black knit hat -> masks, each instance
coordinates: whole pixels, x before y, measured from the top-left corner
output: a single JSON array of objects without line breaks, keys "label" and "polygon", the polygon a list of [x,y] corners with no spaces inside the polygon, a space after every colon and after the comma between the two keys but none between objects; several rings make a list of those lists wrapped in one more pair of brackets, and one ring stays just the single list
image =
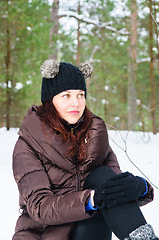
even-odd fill
[{"label": "black knit hat", "polygon": [[86,95],[86,93],[87,92],[85,78],[89,77],[91,74],[93,69],[92,68],[88,63],[84,63],[79,65],[78,67],[73,65],[69,63],[62,62],[60,63],[54,60],[49,59],[51,60],[47,60],[42,64],[41,69],[42,80],[41,95],[41,101],[43,104],[47,101],[51,99],[56,95],[64,91],[72,89],[77,90],[84,90]]}]

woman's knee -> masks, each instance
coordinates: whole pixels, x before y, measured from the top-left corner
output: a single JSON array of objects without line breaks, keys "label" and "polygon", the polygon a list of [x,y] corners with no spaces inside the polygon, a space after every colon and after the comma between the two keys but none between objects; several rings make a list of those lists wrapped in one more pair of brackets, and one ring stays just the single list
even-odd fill
[{"label": "woman's knee", "polygon": [[99,235],[101,240],[108,239],[106,240],[111,240],[111,237],[112,233],[109,227],[106,223],[102,214],[101,215],[101,211],[98,211],[92,218],[80,221],[76,223],[75,224],[71,239],[72,240],[89,240],[87,239],[95,240],[99,238]]},{"label": "woman's knee", "polygon": [[102,166],[98,167],[91,171],[91,172],[87,177],[85,181],[83,189],[87,189],[89,188],[93,189],[100,186],[101,184],[105,182],[105,180],[106,180],[112,177],[117,174],[112,170],[112,169],[107,166]]}]

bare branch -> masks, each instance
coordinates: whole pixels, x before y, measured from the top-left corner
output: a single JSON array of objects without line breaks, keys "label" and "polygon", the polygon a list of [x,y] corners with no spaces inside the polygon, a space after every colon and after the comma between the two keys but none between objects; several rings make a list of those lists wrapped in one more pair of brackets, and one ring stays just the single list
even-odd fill
[{"label": "bare branch", "polygon": [[150,62],[150,58],[143,58],[141,59],[137,59],[137,62],[138,64],[146,62]]},{"label": "bare branch", "polygon": [[149,108],[149,107],[143,104],[141,105],[143,109],[144,109],[148,112],[154,111],[153,110],[158,108],[159,106],[159,104],[153,107],[154,108]]},{"label": "bare branch", "polygon": [[111,26],[106,23],[102,23],[85,17],[86,16],[80,15],[71,11],[66,11],[68,12],[64,12],[64,13],[59,15],[59,18],[67,17],[74,18],[77,20],[87,24],[91,24],[97,27],[97,28],[104,29],[108,30],[117,34],[127,36],[129,35],[129,32],[125,29],[118,30],[115,28]]},{"label": "bare branch", "polygon": [[[156,20],[151,11],[150,10],[150,14],[153,20],[157,27],[158,27],[158,22],[157,24]],[[146,7],[148,7],[149,8],[146,2],[145,3]]]},{"label": "bare branch", "polygon": [[157,108],[158,106],[159,108],[159,104],[155,106],[148,111],[150,112]]},{"label": "bare branch", "polygon": [[122,150],[123,150],[126,155],[126,156],[132,165],[146,178],[144,179],[147,179],[150,184],[154,187],[159,190],[159,187],[154,184],[145,174],[131,159],[128,154],[127,149],[127,139],[129,132],[130,131],[127,131],[125,139],[123,137],[120,131],[116,128],[108,124],[105,125],[107,125],[114,129],[115,130],[119,132],[117,133],[119,133],[121,137],[123,142],[124,142],[124,147],[120,146],[116,141],[109,136],[109,137],[114,144],[120,148]]}]

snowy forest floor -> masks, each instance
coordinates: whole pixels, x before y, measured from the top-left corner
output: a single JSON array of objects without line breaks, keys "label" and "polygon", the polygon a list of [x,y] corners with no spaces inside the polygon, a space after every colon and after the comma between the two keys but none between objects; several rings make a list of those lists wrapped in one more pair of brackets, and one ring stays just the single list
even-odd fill
[{"label": "snowy forest floor", "polygon": [[[109,135],[110,144],[117,156],[119,163],[121,167],[122,171],[127,171],[131,172],[136,175],[139,175],[145,177],[130,161],[130,160],[137,165],[138,168],[142,171],[157,188],[153,187],[155,190],[155,197],[153,202],[141,208],[142,211],[148,223],[152,225],[156,233],[159,237],[159,189],[158,191],[159,185],[159,134],[155,135],[151,133],[134,132],[120,131],[108,131]],[[18,137],[17,133],[18,129],[12,129],[8,131],[4,128],[0,128],[0,155],[1,159],[0,178],[0,187],[1,191],[0,204],[1,222],[0,226],[1,240],[11,240],[14,231],[16,220],[19,215],[18,196],[18,192],[16,184],[13,177],[12,168],[12,152],[16,141]],[[112,239],[117,239],[114,235]]]}]

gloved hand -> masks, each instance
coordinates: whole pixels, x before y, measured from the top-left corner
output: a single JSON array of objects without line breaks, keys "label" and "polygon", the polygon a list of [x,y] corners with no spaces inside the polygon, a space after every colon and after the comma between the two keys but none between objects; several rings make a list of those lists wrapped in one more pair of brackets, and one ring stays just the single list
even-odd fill
[{"label": "gloved hand", "polygon": [[135,201],[141,197],[146,194],[147,190],[147,184],[145,180],[128,172],[126,172],[115,176],[112,178],[107,180],[101,187],[102,189],[103,187],[103,194],[105,197],[104,202],[106,203],[103,205],[110,207],[114,206],[133,201]]},{"label": "gloved hand", "polygon": [[114,177],[109,179],[103,184],[102,184],[100,188],[95,189],[94,201],[95,205],[99,208],[106,207],[111,207],[122,204],[127,202],[134,201],[141,197],[145,194],[147,190],[146,181],[139,177],[135,176],[129,172],[125,172],[115,176]]},{"label": "gloved hand", "polygon": [[95,207],[99,208],[106,207],[106,201],[104,189],[105,188],[102,187],[98,188],[93,189],[95,190],[94,197],[94,203]]}]

